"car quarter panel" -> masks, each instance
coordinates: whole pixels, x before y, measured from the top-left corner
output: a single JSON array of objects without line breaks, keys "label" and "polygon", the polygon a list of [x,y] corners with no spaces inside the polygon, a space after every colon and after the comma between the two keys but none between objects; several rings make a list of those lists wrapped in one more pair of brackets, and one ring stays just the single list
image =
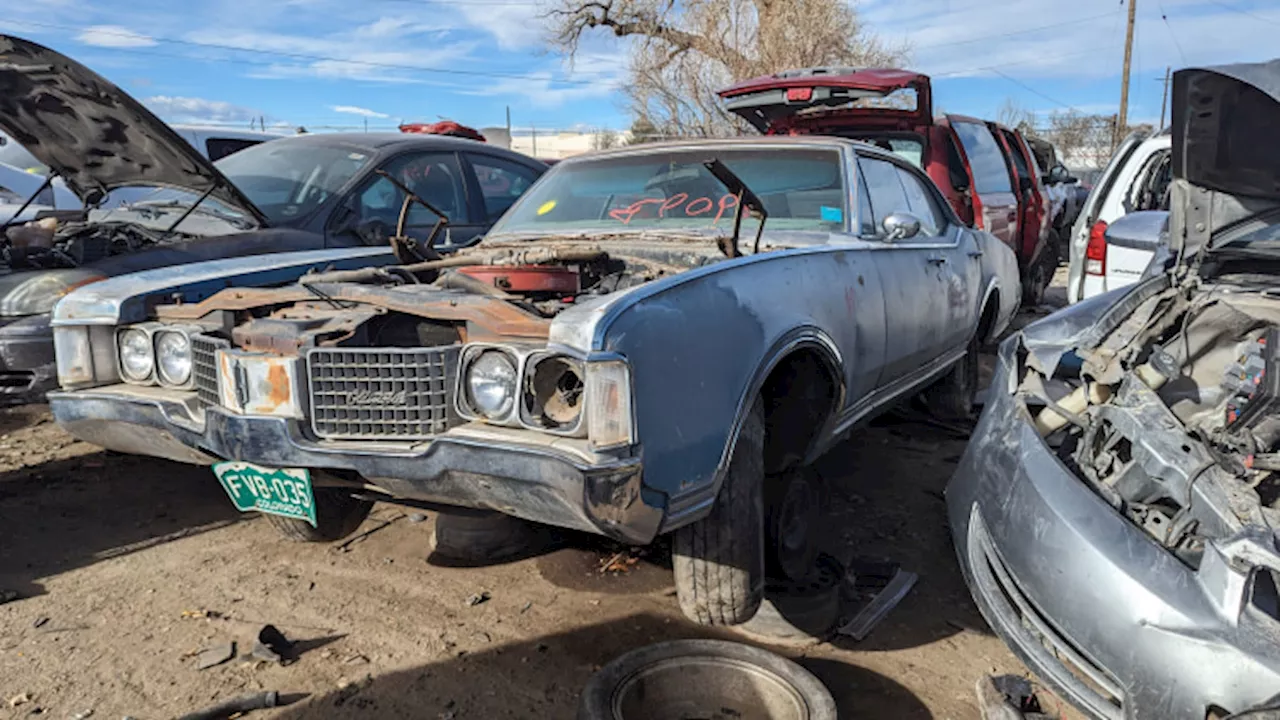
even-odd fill
[{"label": "car quarter panel", "polygon": [[[718,482],[718,472],[729,455],[741,421],[772,366],[789,351],[805,345],[823,353],[844,386],[843,397],[847,403],[873,390],[878,382],[885,346],[884,295],[873,254],[836,246],[775,252],[721,263],[671,279],[615,309],[597,330],[594,350],[621,354],[628,359],[633,373],[634,411],[645,463],[645,484],[669,496],[669,523],[709,501]],[[684,502],[696,496],[699,506],[687,509]]]}]

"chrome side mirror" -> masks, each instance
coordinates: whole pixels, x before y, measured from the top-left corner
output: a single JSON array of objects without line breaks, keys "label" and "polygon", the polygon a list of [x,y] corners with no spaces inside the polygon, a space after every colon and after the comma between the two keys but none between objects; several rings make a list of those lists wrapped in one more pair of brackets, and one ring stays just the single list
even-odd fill
[{"label": "chrome side mirror", "polygon": [[882,220],[885,242],[892,242],[914,238],[920,231],[920,220],[908,213],[892,213]]}]

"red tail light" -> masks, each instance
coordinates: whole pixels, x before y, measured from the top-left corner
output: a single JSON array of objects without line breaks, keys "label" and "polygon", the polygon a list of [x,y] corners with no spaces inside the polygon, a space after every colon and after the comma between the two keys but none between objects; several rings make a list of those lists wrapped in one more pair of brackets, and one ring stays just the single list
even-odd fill
[{"label": "red tail light", "polygon": [[786,99],[790,102],[809,102],[812,98],[813,92],[813,88],[789,88],[786,92]]},{"label": "red tail light", "polygon": [[1085,254],[1086,259],[1085,266],[1085,273],[1091,275],[1104,275],[1106,271],[1106,243],[1105,234],[1108,226],[1105,221],[1097,221],[1090,229],[1088,242]]}]

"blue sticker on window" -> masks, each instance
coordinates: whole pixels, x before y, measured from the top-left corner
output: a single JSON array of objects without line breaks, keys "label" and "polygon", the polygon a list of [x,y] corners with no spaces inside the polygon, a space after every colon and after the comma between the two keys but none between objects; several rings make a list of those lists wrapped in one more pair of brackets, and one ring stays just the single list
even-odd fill
[{"label": "blue sticker on window", "polygon": [[828,222],[840,223],[843,219],[842,209],[837,207],[820,206],[820,214],[821,220]]}]

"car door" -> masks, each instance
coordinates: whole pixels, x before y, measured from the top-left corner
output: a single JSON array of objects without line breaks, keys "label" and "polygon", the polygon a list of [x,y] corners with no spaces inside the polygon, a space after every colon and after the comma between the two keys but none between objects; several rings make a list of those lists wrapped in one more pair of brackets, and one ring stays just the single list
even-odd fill
[{"label": "car door", "polygon": [[1018,243],[1017,253],[1020,263],[1030,262],[1035,253],[1039,243],[1043,226],[1043,197],[1038,186],[1038,180],[1030,162],[1030,155],[1025,149],[1015,134],[1005,128],[989,125],[1007,154],[1009,170],[1013,176],[1015,193],[1018,205],[1017,235]]},{"label": "car door", "polygon": [[974,226],[988,231],[1017,252],[1018,248],[1017,225],[1018,202],[1012,186],[1011,178],[1005,156],[995,138],[983,122],[954,116],[948,116],[950,124],[960,143],[960,150],[974,180],[974,185],[971,189],[981,207],[980,217],[974,217]]},{"label": "car door", "polygon": [[[437,250],[446,251],[474,244],[488,225],[475,217],[468,192],[469,183],[457,154],[453,152],[413,152],[398,155],[386,161],[378,168],[444,214],[448,222],[436,240]],[[396,230],[405,194],[395,183],[375,171],[371,171],[343,205],[341,224],[359,235],[368,244],[381,244]],[[410,204],[404,230],[406,235],[424,243],[439,219],[435,213],[415,202]]]},{"label": "car door", "polygon": [[897,164],[886,157],[859,153],[861,203],[871,209],[871,222],[860,221],[862,237],[878,242],[874,255],[884,297],[886,332],[885,361],[879,384],[883,386],[903,380],[935,358],[941,351],[946,320],[946,282],[943,267],[950,261],[941,254],[936,236],[925,233],[925,219],[921,219],[921,233],[914,238],[889,240],[884,230],[884,220],[893,213],[915,215]]},{"label": "car door", "polygon": [[920,246],[929,246],[931,257],[939,259],[932,262],[943,284],[945,296],[945,319],[939,336],[941,353],[964,346],[976,325],[982,272],[981,259],[983,254],[972,232],[966,232],[947,209],[940,194],[928,177],[912,168],[899,165],[898,172],[906,193],[911,212],[921,223],[920,233],[910,241]]}]

